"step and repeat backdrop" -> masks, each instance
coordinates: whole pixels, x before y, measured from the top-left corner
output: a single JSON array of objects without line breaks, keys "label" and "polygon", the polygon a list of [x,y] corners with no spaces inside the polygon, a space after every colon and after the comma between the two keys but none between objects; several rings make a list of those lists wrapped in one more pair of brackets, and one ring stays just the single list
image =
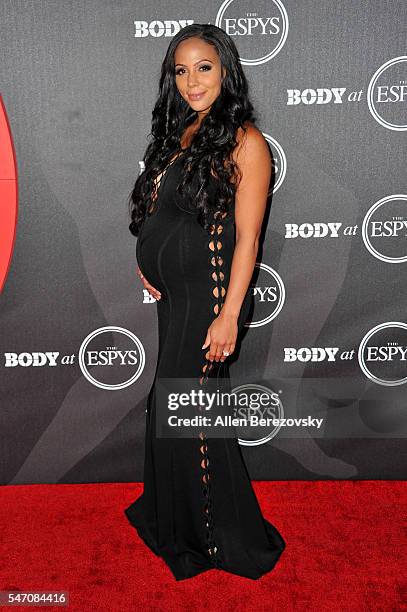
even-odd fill
[{"label": "step and repeat backdrop", "polygon": [[[158,346],[156,304],[136,274],[136,238],[130,234],[127,201],[147,145],[162,60],[172,37],[189,23],[214,23],[234,38],[248,81],[260,128],[272,152],[275,169],[261,246],[251,285],[252,307],[238,358],[231,362],[232,387],[238,395],[249,390],[259,401],[250,407],[256,415],[274,417],[271,427],[237,431],[242,450],[252,479],[397,479],[406,477],[407,393],[407,208],[406,160],[407,96],[406,0],[251,0],[150,2],[117,0],[0,0],[0,111],[1,267],[0,322],[1,484],[141,481],[143,476],[146,399],[154,378]],[[260,398],[266,396],[275,400],[266,410]]]}]

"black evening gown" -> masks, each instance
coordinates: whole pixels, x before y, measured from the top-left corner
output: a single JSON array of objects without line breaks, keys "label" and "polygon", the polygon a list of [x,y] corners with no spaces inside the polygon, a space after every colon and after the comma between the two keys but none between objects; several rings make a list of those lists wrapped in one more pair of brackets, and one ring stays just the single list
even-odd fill
[{"label": "black evening gown", "polygon": [[[182,149],[166,168],[162,176],[152,212],[146,215],[138,235],[136,251],[138,264],[148,281],[161,292],[161,299],[157,301],[159,349],[155,378],[147,399],[144,477],[144,493],[123,511],[146,545],[166,562],[176,580],[186,579],[210,569],[219,569],[255,580],[274,567],[285,548],[285,542],[276,528],[263,517],[237,439],[200,437],[171,439],[156,436],[156,378],[199,378],[201,386],[213,375],[230,381],[228,362],[207,362],[208,348],[202,349],[208,328],[222,306],[228,285],[235,240],[233,211],[214,218],[211,235],[198,223],[193,203],[182,200],[175,190],[181,174],[182,159],[187,149]],[[238,320],[239,336],[247,317],[251,297],[247,291]],[[215,197],[216,179],[211,175],[207,187],[209,194]]]}]

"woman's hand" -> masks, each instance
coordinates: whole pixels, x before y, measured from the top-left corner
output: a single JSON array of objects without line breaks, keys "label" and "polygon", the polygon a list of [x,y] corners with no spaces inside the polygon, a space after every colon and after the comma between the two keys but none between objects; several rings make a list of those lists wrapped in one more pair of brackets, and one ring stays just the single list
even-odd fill
[{"label": "woman's hand", "polygon": [[137,269],[137,274],[140,278],[142,281],[144,286],[150,294],[153,297],[157,300],[161,299],[161,293],[149,283],[143,274],[139,267]]},{"label": "woman's hand", "polygon": [[[238,333],[237,317],[229,315],[226,315],[221,311],[218,317],[213,321],[208,330],[204,344],[201,348],[205,348],[210,345],[209,354],[209,361],[223,361],[234,352]],[[223,351],[228,352],[229,355],[224,356]]]}]

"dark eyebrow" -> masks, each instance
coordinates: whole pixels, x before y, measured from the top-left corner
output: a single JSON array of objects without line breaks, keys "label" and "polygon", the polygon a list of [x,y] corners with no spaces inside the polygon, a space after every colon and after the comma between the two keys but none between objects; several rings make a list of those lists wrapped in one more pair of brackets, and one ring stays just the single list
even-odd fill
[{"label": "dark eyebrow", "polygon": [[[214,63],[210,60],[206,59],[202,59],[198,61],[193,64],[195,65],[203,61],[209,61],[210,63]],[[178,66],[182,66],[187,67],[183,64],[178,63],[174,65]]]}]

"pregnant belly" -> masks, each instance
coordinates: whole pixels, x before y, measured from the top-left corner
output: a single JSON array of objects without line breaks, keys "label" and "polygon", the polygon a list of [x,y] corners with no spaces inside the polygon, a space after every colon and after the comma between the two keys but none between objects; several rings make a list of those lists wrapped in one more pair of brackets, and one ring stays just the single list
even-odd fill
[{"label": "pregnant belly", "polygon": [[174,223],[164,225],[152,216],[146,219],[138,239],[136,253],[139,266],[148,281],[163,294],[170,293],[172,297],[184,292],[186,283],[191,291],[198,291],[200,285],[204,284],[209,275],[207,239],[204,231],[200,232],[196,227],[191,231],[193,226],[189,221],[179,217]]},{"label": "pregnant belly", "polygon": [[[175,299],[185,299],[204,300],[206,304],[216,302],[216,297],[213,292],[217,282],[212,276],[216,269],[214,265],[214,251],[209,247],[210,236],[192,215],[182,215],[175,218],[167,218],[164,214],[158,214],[147,218],[144,223],[137,242],[137,260],[140,268],[148,281],[165,296]],[[228,286],[233,250],[234,230],[232,225],[225,225],[222,232],[218,236],[218,248],[222,259],[217,268],[223,273],[222,284],[226,292]]]}]

